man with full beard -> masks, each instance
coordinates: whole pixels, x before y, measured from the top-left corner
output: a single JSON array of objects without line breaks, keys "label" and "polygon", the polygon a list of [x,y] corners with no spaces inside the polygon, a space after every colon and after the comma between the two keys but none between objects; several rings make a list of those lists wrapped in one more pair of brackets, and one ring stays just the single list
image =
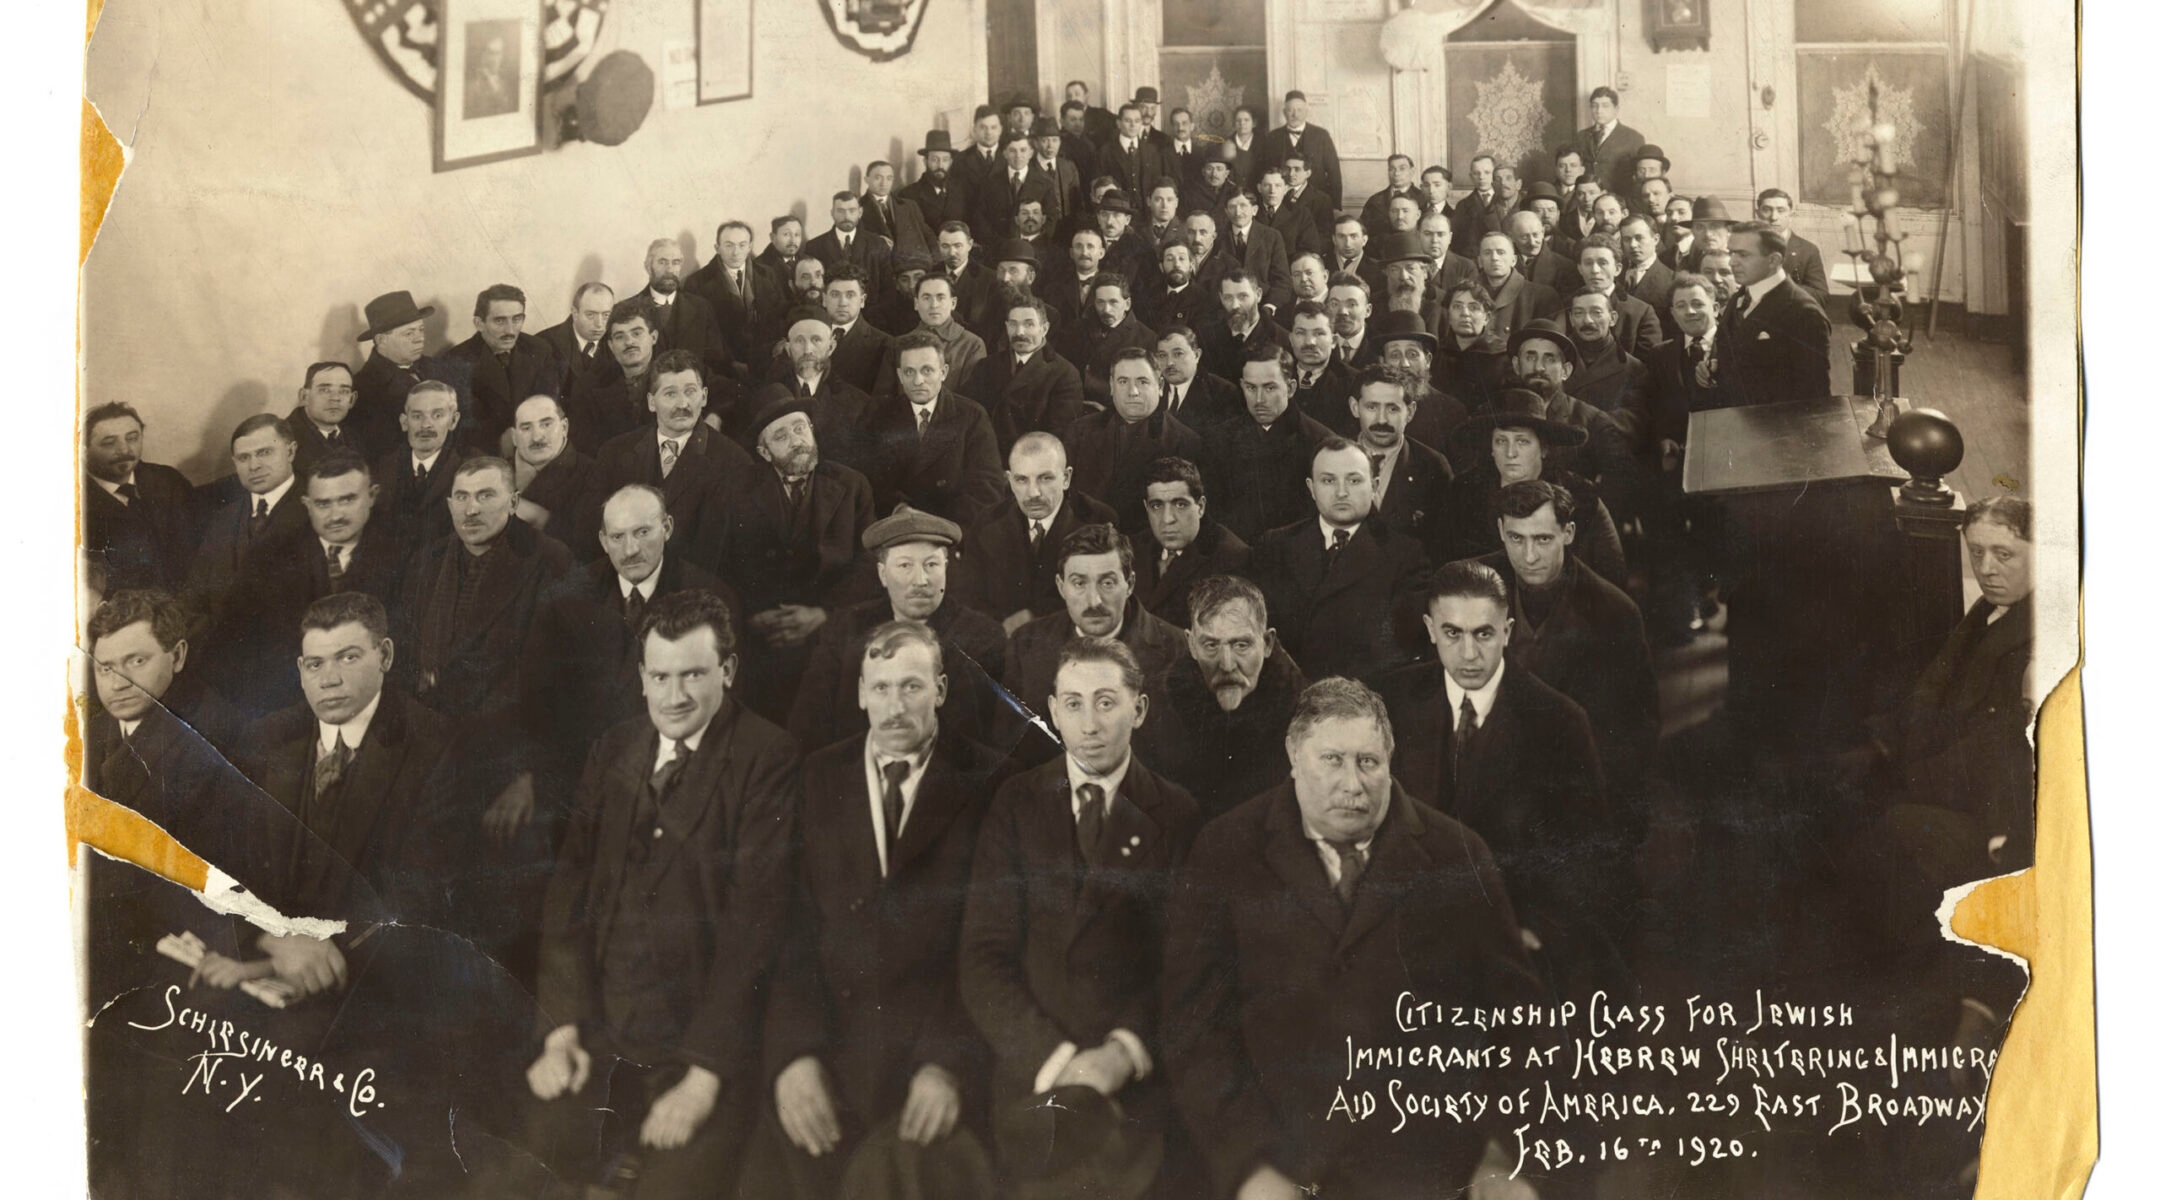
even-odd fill
[{"label": "man with full beard", "polygon": [[1188,655],[1175,660],[1147,690],[1162,699],[1139,736],[1142,751],[1164,776],[1188,789],[1200,805],[1203,821],[1217,817],[1279,782],[1289,769],[1282,742],[1297,698],[1307,681],[1270,626],[1265,597],[1257,586],[1236,575],[1214,575],[1196,582],[1190,592],[1192,627],[1186,638]]},{"label": "man with full beard", "polygon": [[1174,230],[1162,243],[1158,252],[1159,274],[1142,287],[1138,302],[1141,318],[1152,329],[1174,324],[1192,325],[1204,320],[1217,305],[1216,298],[1196,282],[1197,272],[1193,248],[1184,235]]},{"label": "man with full beard", "polygon": [[714,376],[733,376],[733,361],[711,302],[682,287],[687,261],[676,238],[659,238],[650,243],[644,264],[648,279],[647,287],[630,298],[645,300],[655,317],[655,328],[666,348],[685,350],[697,355]]}]

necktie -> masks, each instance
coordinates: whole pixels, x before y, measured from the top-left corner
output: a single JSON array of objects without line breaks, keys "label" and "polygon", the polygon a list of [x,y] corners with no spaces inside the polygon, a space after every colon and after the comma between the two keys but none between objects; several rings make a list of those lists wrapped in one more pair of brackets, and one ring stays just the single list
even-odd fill
[{"label": "necktie", "polygon": [[670,788],[679,776],[687,756],[687,747],[679,741],[663,737],[661,741],[663,748],[669,751],[669,757],[655,768],[650,778],[651,790],[656,801],[664,800]]},{"label": "necktie", "polygon": [[509,372],[511,363],[511,354],[508,352],[498,352],[494,356],[503,369],[506,376]]},{"label": "necktie", "polygon": [[1046,532],[1042,523],[1038,521],[1030,521],[1030,544],[1031,556],[1039,554]]},{"label": "necktie", "polygon": [[333,427],[324,435],[326,441],[333,446],[339,444],[341,437],[341,429]]},{"label": "necktie", "polygon": [[1179,411],[1182,401],[1182,388],[1174,385],[1170,390],[1168,400],[1169,411],[1174,415]]},{"label": "necktie", "polygon": [[1092,866],[1096,863],[1103,829],[1104,811],[1104,791],[1096,783],[1083,783],[1078,790],[1081,808],[1077,818],[1077,834],[1083,858]]},{"label": "necktie", "polygon": [[120,484],[115,490],[117,495],[125,504],[132,505],[139,497],[139,493],[133,481]]},{"label": "necktie", "polygon": [[1690,363],[1698,365],[1705,359],[1705,347],[1701,338],[1696,336],[1690,336],[1688,339],[1687,352]]},{"label": "necktie", "polygon": [[320,754],[315,762],[314,787],[317,796],[325,794],[337,787],[352,756],[352,751],[343,740],[341,730],[335,734],[332,747],[326,752]]},{"label": "necktie", "polygon": [[1240,233],[1233,237],[1232,248],[1235,257],[1242,260],[1246,252],[1246,238],[1244,234]]},{"label": "necktie", "polygon": [[345,568],[342,562],[341,547],[335,544],[328,544],[326,548],[326,562],[329,578],[333,581],[338,580],[345,573]]},{"label": "necktie", "polygon": [[1337,528],[1333,532],[1327,551],[1329,566],[1333,565],[1351,537],[1351,533],[1348,529]]},{"label": "necktie", "polygon": [[661,442],[661,471],[664,479],[669,475],[679,459],[680,445],[676,439],[666,439]]},{"label": "necktie", "polygon": [[251,539],[262,532],[267,525],[269,518],[269,507],[266,499],[259,496],[254,500],[254,509],[249,521],[248,534]]},{"label": "necktie", "polygon": [[925,433],[930,422],[933,410],[929,405],[915,407],[917,431],[919,436]]},{"label": "necktie", "polygon": [[1328,844],[1337,852],[1339,867],[1339,878],[1336,884],[1336,893],[1346,909],[1353,902],[1358,885],[1366,868],[1366,852],[1360,849],[1356,842],[1329,839]]},{"label": "necktie", "polygon": [[428,479],[429,469],[427,465],[415,461],[413,476],[416,487],[424,488]]},{"label": "necktie", "polygon": [[583,359],[589,363],[594,360],[597,346],[597,342],[586,342],[582,352]]},{"label": "necktie", "polygon": [[1736,294],[1733,306],[1734,315],[1736,319],[1744,318],[1748,313],[1753,295],[1748,291],[1743,289]]},{"label": "necktie", "polygon": [[623,602],[624,619],[627,626],[634,636],[642,622],[646,606],[646,600],[643,591],[634,586]]},{"label": "necktie", "polygon": [[1469,696],[1465,693],[1459,710],[1457,723],[1453,731],[1452,746],[1454,768],[1459,778],[1463,758],[1471,738],[1478,728],[1478,720],[1475,708]]},{"label": "necktie", "polygon": [[903,814],[904,799],[902,785],[911,772],[912,764],[906,760],[895,760],[884,764],[882,768],[883,782],[881,805],[889,872],[891,856],[898,840]]},{"label": "necktie", "polygon": [[1024,176],[1018,172],[1012,174],[1012,189],[1017,193],[1020,189],[1024,180]]}]

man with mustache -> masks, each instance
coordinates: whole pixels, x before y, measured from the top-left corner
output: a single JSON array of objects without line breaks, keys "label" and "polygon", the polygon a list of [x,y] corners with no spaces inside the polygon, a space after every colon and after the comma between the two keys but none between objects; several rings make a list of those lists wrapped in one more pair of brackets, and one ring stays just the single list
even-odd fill
[{"label": "man with mustache", "polygon": [[[299,403],[286,416],[286,422],[296,439],[294,470],[296,476],[304,476],[309,466],[324,454],[345,444],[346,435],[341,426],[352,409],[354,394],[352,370],[340,360],[310,364],[298,394]],[[364,456],[366,451],[354,437],[351,445]]]},{"label": "man with mustache", "polygon": [[953,576],[956,595],[966,604],[999,620],[1008,635],[1032,620],[1062,607],[1057,583],[1058,549],[1071,532],[1085,525],[1115,521],[1114,510],[1085,493],[1072,490],[1073,473],[1063,441],[1048,433],[1030,433],[1017,440],[1009,453],[1006,476],[1010,495],[966,528],[968,549]]},{"label": "man with mustache", "polygon": [[[1436,355],[1439,344],[1415,311],[1392,310],[1381,313],[1371,324],[1370,338],[1378,347],[1380,363],[1407,372],[1429,384],[1404,434],[1438,450],[1448,445],[1450,437],[1468,416],[1466,403],[1440,382],[1444,377]],[[1504,345],[1495,347],[1495,376]],[[1463,286],[1473,295],[1479,295],[1474,284]],[[1471,395],[1468,402],[1478,402],[1478,397]]]},{"label": "man with mustache", "polygon": [[1650,305],[1620,289],[1622,251],[1616,238],[1597,232],[1585,238],[1578,245],[1577,264],[1586,289],[1608,296],[1614,316],[1613,340],[1625,351],[1639,359],[1645,358],[1663,338],[1662,320]]},{"label": "man with mustache", "polygon": [[1316,514],[1306,520],[1274,529],[1254,543],[1249,575],[1268,597],[1269,609],[1287,650],[1310,674],[1373,677],[1410,657],[1394,629],[1397,604],[1429,561],[1417,538],[1374,518],[1371,456],[1360,444],[1330,436],[1311,454],[1307,485]]},{"label": "man with mustache", "polygon": [[952,662],[936,633],[918,622],[891,621],[872,629],[862,646],[856,702],[870,728],[806,756],[801,825],[818,833],[802,840],[791,934],[802,953],[783,955],[766,1009],[765,1059],[778,1070],[772,1088],[794,1195],[811,1200],[835,1195],[855,1148],[873,1130],[894,1126],[902,1142],[929,1147],[951,1136],[979,1137],[986,1131],[988,1049],[960,1002],[958,951],[978,826],[998,781],[1002,756],[955,731],[943,719]]},{"label": "man with mustache", "polygon": [[[1554,238],[1551,227],[1545,223],[1540,212],[1516,212],[1508,218],[1507,230],[1516,250],[1516,271],[1529,281],[1549,287],[1557,294],[1567,294],[1580,286],[1581,277],[1573,261],[1572,243],[1564,243]],[[1538,195],[1539,184],[1532,184],[1533,205],[1550,208],[1550,201]]]},{"label": "man with mustache", "polygon": [[843,190],[833,194],[831,201],[832,228],[808,242],[803,255],[820,260],[829,279],[833,270],[844,262],[852,264],[862,273],[867,293],[878,294],[887,286],[893,243],[885,236],[863,228],[865,198],[852,191]]},{"label": "man with mustache", "polygon": [[1243,268],[1233,268],[1221,277],[1217,286],[1218,307],[1198,327],[1206,356],[1210,361],[1227,364],[1242,362],[1248,350],[1278,347],[1288,352],[1290,339],[1284,327],[1268,319],[1263,307],[1260,279]]},{"label": "man with mustache", "polygon": [[802,220],[789,213],[772,218],[769,224],[768,243],[765,249],[758,253],[755,259],[777,278],[784,281],[792,277],[794,265],[799,259],[805,239],[805,228]]},{"label": "man with mustache", "polygon": [[1059,671],[1060,656],[1069,644],[1080,639],[1109,639],[1123,644],[1140,667],[1141,679],[1155,677],[1181,652],[1182,632],[1144,609],[1133,595],[1133,558],[1131,541],[1107,522],[1082,525],[1063,538],[1056,551],[1056,587],[1063,603],[1058,610],[1038,616],[1013,632],[1007,660],[1006,691],[1033,707],[1049,697]]},{"label": "man with mustache", "polygon": [[381,489],[373,516],[396,546],[403,563],[428,543],[451,532],[447,498],[456,467],[465,457],[452,436],[459,419],[458,397],[449,384],[424,380],[407,394],[397,422],[405,444],[377,460],[372,476]]},{"label": "man with mustache", "polygon": [[661,489],[675,522],[679,551],[708,569],[716,569],[719,536],[736,482],[750,478],[755,464],[748,453],[705,423],[706,393],[703,364],[689,351],[669,350],[653,362],[647,406],[654,416],[652,423],[622,434],[602,446],[596,457],[596,478],[604,495],[631,483],[643,483]]},{"label": "man with mustache", "polygon": [[1208,495],[1199,469],[1189,457],[1156,458],[1141,479],[1147,525],[1135,541],[1135,593],[1144,607],[1181,628],[1190,625],[1189,594],[1199,581],[1212,575],[1242,572],[1251,552],[1245,542],[1225,527],[1207,518]]},{"label": "man with mustache", "polygon": [[1352,407],[1358,422],[1357,442],[1373,463],[1374,511],[1392,530],[1410,536],[1423,545],[1430,559],[1439,555],[1446,530],[1446,497],[1454,470],[1440,451],[1410,437],[1409,431],[1431,387],[1422,374],[1380,363],[1357,374]]},{"label": "man with mustache", "polygon": [[1207,287],[1199,282],[1192,244],[1182,232],[1174,232],[1161,243],[1158,252],[1159,273],[1143,286],[1138,302],[1149,329],[1172,325],[1188,325],[1206,318],[1216,305],[1216,300]]},{"label": "man with mustache", "polygon": [[424,320],[435,312],[434,306],[418,306],[408,291],[395,291],[371,299],[364,308],[365,325],[355,341],[372,343],[371,351],[354,378],[355,402],[342,428],[360,440],[367,453],[383,454],[399,444],[398,422],[407,392],[424,380],[439,380],[464,386],[465,372],[441,359],[424,354],[427,336]]},{"label": "man with mustache", "polygon": [[1217,521],[1250,543],[1278,526],[1290,524],[1311,512],[1311,496],[1301,482],[1314,449],[1333,435],[1327,427],[1301,410],[1296,395],[1296,373],[1289,350],[1277,345],[1260,345],[1236,359],[1243,402],[1241,415],[1220,420],[1203,429],[1202,469],[1218,493]]},{"label": "man with mustache", "polygon": [[153,587],[176,590],[185,578],[198,536],[193,526],[192,484],[175,468],[142,460],[145,424],[131,404],[115,401],[94,406],[84,415],[84,481],[81,487],[84,553],[94,568],[103,569],[105,594],[129,589]]},{"label": "man with mustache", "polygon": [[1307,684],[1303,672],[1281,647],[1260,589],[1242,577],[1218,574],[1198,580],[1191,589],[1191,627],[1186,637],[1187,650],[1148,691],[1160,699],[1138,739],[1149,760],[1161,774],[1189,790],[1200,806],[1203,823],[1233,809],[1277,783],[1289,769],[1283,741],[1297,697]]},{"label": "man with mustache", "polygon": [[1639,455],[1645,451],[1650,430],[1650,373],[1641,360],[1621,349],[1613,337],[1614,323],[1611,297],[1583,288],[1568,300],[1567,328],[1582,360],[1566,381],[1567,394],[1608,415],[1629,447]]},{"label": "man with mustache", "polygon": [[962,541],[962,529],[951,521],[903,504],[862,532],[863,547],[874,557],[881,596],[835,610],[819,631],[789,719],[789,729],[806,748],[828,745],[866,728],[857,697],[864,649],[872,632],[890,622],[915,622],[929,627],[938,638],[944,654],[947,692],[940,714],[940,723],[977,742],[989,742],[993,717],[1001,705],[994,681],[1003,671],[1008,639],[996,620],[968,606],[948,590],[949,573]]},{"label": "man with mustache", "polygon": [[1088,404],[1106,407],[1109,403],[1108,366],[1118,353],[1133,346],[1152,347],[1156,334],[1136,316],[1130,284],[1119,274],[1109,272],[1098,274],[1088,294],[1088,303],[1078,318],[1066,324],[1062,332],[1064,358],[1082,367],[1083,398]]},{"label": "man with mustache", "polygon": [[821,459],[808,401],[785,395],[767,404],[750,425],[747,439],[761,463],[748,474],[728,481],[737,491],[727,507],[718,553],[719,573],[741,592],[745,639],[741,679],[745,701],[776,723],[786,719],[800,675],[809,658],[809,643],[834,609],[859,596],[859,538],[873,520],[871,489],[866,479],[852,468]]},{"label": "man with mustache", "polygon": [[1136,345],[1119,351],[1108,365],[1110,408],[1086,414],[1074,422],[1065,440],[1070,452],[1075,486],[1086,494],[1108,497],[1120,529],[1137,531],[1145,527],[1146,516],[1143,478],[1157,460],[1167,457],[1193,458],[1200,452],[1200,436],[1162,407],[1163,386],[1160,371],[1148,349]]},{"label": "man with mustache", "polygon": [[1477,835],[1389,775],[1389,758],[1427,735],[1398,720],[1369,687],[1347,679],[1324,679],[1302,690],[1287,723],[1287,777],[1210,824],[1195,844],[1172,895],[1164,956],[1163,1049],[1179,1110],[1220,1195],[1249,1200],[1293,1200],[1315,1194],[1354,1196],[1481,1195],[1485,1183],[1504,1183],[1513,1137],[1505,1123],[1438,1122],[1419,1137],[1389,1134],[1387,1121],[1347,1122],[1329,1116],[1342,1047],[1400,1035],[1389,1015],[1401,996],[1472,1009],[1534,1001],[1538,993],[1493,855]]},{"label": "man with mustache", "polygon": [[470,375],[470,406],[458,432],[468,451],[479,454],[501,454],[505,449],[505,438],[517,405],[529,395],[559,391],[564,371],[550,344],[524,331],[526,316],[525,292],[510,284],[495,284],[481,291],[476,299],[472,321],[475,334],[447,351],[445,358],[462,366]]},{"label": "man with mustache", "polygon": [[953,299],[952,319],[986,340],[992,335],[984,323],[996,284],[993,264],[986,264],[973,252],[976,244],[969,227],[963,221],[949,221],[938,230],[936,242],[936,272],[950,282]]},{"label": "man with mustache", "polygon": [[1647,303],[1659,319],[1659,341],[1665,340],[1670,326],[1668,313],[1674,270],[1658,259],[1659,231],[1654,219],[1645,215],[1631,215],[1621,223],[1617,236],[1624,262],[1614,290]]},{"label": "man with mustache", "polygon": [[[735,364],[711,302],[683,285],[689,261],[675,238],[659,238],[650,243],[643,263],[648,279],[646,287],[628,299],[644,303],[650,314],[659,343],[668,349],[691,352],[703,362],[710,377],[733,377]],[[794,254],[781,278],[791,278]],[[798,247],[800,242],[800,222],[795,225]]]},{"label": "man with mustache", "polygon": [[[1378,363],[1380,354],[1377,342],[1367,337],[1367,325],[1372,312],[1372,285],[1364,276],[1352,274],[1339,274],[1330,280],[1324,303],[1333,335],[1335,363],[1353,371]],[[1386,286],[1383,274],[1380,286]]]},{"label": "man with mustache", "polygon": [[604,351],[595,366],[577,378],[565,403],[566,412],[575,425],[581,450],[594,455],[610,440],[637,427],[644,419],[653,382],[652,361],[658,347],[660,315],[634,296],[617,304],[608,317]]},{"label": "man with mustache", "polygon": [[1201,822],[1198,807],[1188,792],[1154,773],[1133,753],[1133,735],[1149,713],[1140,664],[1126,643],[1084,634],[1063,645],[1024,702],[1049,714],[1061,738],[1063,753],[1000,786],[978,833],[960,949],[960,995],[993,1054],[991,1101],[994,1127],[1001,1131],[1039,1105],[1069,1103],[1082,1087],[1115,1099],[1137,1162],[1158,1161],[1169,1115],[1159,1051],[1162,902]]},{"label": "man with mustache", "polygon": [[806,253],[794,262],[790,279],[793,307],[822,307],[825,278],[825,264],[817,258]]},{"label": "man with mustache", "polygon": [[1289,340],[1297,374],[1296,389],[1300,406],[1307,414],[1340,435],[1356,431],[1356,420],[1350,410],[1349,399],[1352,389],[1352,374],[1336,357],[1332,317],[1318,300],[1300,300],[1288,316]]},{"label": "man with mustache", "polygon": [[734,614],[711,592],[682,591],[653,600],[637,631],[646,718],[617,725],[594,746],[548,890],[538,1003],[556,1024],[526,1071],[525,1141],[533,1156],[512,1158],[489,1195],[534,1195],[558,1179],[593,1184],[627,1153],[638,1155],[636,1192],[651,1200],[733,1194],[744,1148],[767,1091],[755,1031],[786,921],[799,783],[799,755],[793,739],[737,702]]},{"label": "man with mustache", "polygon": [[595,495],[594,459],[572,447],[570,423],[562,403],[553,395],[537,394],[518,404],[509,434],[514,448],[512,459],[517,497],[514,512],[520,519],[571,547],[574,556],[589,557],[600,498]]},{"label": "man with mustache", "polygon": [[[275,564],[304,551],[309,527],[305,500],[291,469],[296,443],[282,419],[270,414],[257,414],[234,427],[230,454],[236,473],[210,491],[212,508],[193,559],[183,599],[212,647],[247,645],[260,635],[251,626],[244,583],[259,578]],[[213,657],[205,659],[214,683],[251,718],[263,715],[280,702],[273,679],[255,678],[247,665]]]},{"label": "man with mustache", "polygon": [[1044,300],[1016,290],[1003,318],[1005,348],[983,362],[965,391],[989,414],[1001,448],[1008,451],[1021,435],[1034,432],[1063,435],[1083,410],[1080,371],[1049,347],[1053,315]]}]

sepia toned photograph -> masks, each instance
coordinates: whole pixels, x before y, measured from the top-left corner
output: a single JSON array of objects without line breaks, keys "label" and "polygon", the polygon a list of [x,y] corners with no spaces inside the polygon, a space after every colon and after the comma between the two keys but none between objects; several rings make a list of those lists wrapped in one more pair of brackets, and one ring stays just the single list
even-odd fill
[{"label": "sepia toned photograph", "polygon": [[106,0],[88,33],[75,555],[68,706],[84,1193],[102,1199],[1243,1200],[1893,1200],[2034,1195],[2092,1162],[2091,934],[2031,929],[2091,878],[2078,759],[2041,733],[2082,646],[2074,194],[2046,184],[2076,150],[2073,7],[2039,0],[868,0],[320,0],[198,9]]}]

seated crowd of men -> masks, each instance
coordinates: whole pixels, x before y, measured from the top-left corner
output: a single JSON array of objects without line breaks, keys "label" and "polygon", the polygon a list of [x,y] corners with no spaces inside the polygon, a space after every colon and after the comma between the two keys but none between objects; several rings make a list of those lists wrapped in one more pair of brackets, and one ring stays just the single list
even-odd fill
[{"label": "seated crowd of men", "polygon": [[[1673,195],[1657,146],[1614,151],[1616,96],[1595,93],[1600,122],[1557,155],[1557,188],[1477,157],[1458,201],[1447,169],[1391,158],[1388,189],[1349,214],[1332,148],[1293,92],[1278,130],[1197,146],[1183,109],[1156,131],[1152,89],[1110,117],[1077,91],[1056,122],[985,105],[963,150],[933,130],[914,184],[875,162],[816,239],[783,217],[758,255],[747,223],[723,222],[704,266],[657,239],[635,295],[585,282],[560,325],[527,334],[525,294],[504,283],[478,293],[470,339],[427,354],[423,307],[399,291],[366,304],[368,359],[310,365],[291,413],[249,416],[230,432],[232,475],[202,488],[144,457],[145,421],[124,401],[85,415],[85,542],[104,600],[88,627],[99,705],[86,727],[88,785],[152,817],[281,906],[454,930],[534,991],[543,1029],[519,1054],[528,1155],[496,1163],[480,1195],[538,1195],[546,1180],[635,1176],[640,1196],[840,1195],[906,1143],[944,1147],[949,1180],[989,1173],[1053,1197],[1122,1171],[1215,1196],[1406,1195],[1492,1167],[1486,1128],[1412,1139],[1323,1118],[1344,1039],[1377,1034],[1400,991],[1478,1005],[1629,986],[1629,890],[1661,725],[1633,549],[1688,536],[1675,481],[1690,411],[1829,394],[1820,258],[1785,226],[1791,198],[1766,191],[1752,223]],[[2016,699],[2030,640],[2030,510],[2000,499],[1974,506],[1968,534],[1987,598],[1882,751],[1906,804],[1953,806],[1922,765],[2003,733],[1962,698]],[[216,987],[274,975],[309,993],[343,988],[357,940],[261,936],[215,951],[197,978]],[[225,755],[277,808],[247,828],[215,768]],[[1999,861],[2010,816],[1973,817],[1974,854]]]}]

